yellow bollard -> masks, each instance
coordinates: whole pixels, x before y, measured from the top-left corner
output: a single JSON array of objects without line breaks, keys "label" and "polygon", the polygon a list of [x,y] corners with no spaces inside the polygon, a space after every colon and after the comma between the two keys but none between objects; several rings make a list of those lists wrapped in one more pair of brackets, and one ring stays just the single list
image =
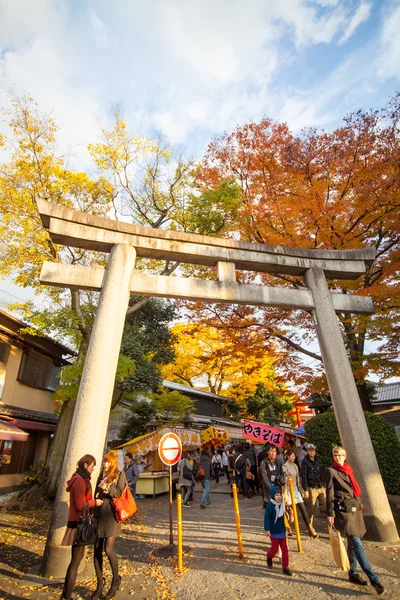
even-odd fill
[{"label": "yellow bollard", "polygon": [[177,516],[178,538],[178,571],[181,572],[183,571],[182,553],[183,553],[182,536],[182,495],[178,493],[177,496]]},{"label": "yellow bollard", "polygon": [[288,481],[291,498],[294,518],[295,529],[296,533],[296,537],[298,548],[298,552],[302,554],[302,547],[300,534],[298,518],[296,505],[295,500],[293,483],[292,478],[291,476],[288,476]]},{"label": "yellow bollard", "polygon": [[236,484],[232,484],[232,489],[234,502],[234,506],[236,521],[237,534],[238,540],[239,558],[242,559],[244,558],[241,529],[240,521],[240,517],[238,497],[238,493]]}]

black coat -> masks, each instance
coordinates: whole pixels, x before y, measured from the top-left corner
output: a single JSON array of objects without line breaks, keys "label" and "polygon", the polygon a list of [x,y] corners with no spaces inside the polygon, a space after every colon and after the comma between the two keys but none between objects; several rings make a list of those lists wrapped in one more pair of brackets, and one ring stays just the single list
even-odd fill
[{"label": "black coat", "polygon": [[[282,462],[275,460],[274,465],[270,460],[268,456],[267,458],[262,461],[260,467],[261,481],[263,493],[264,502],[269,501],[270,499],[270,490],[272,485],[283,486],[284,484],[284,479],[283,475]],[[271,480],[271,470],[276,470],[274,483]]]},{"label": "black coat", "polygon": [[358,509],[354,512],[344,512],[339,508],[344,506],[344,501],[354,499],[354,493],[348,476],[332,467],[327,470],[325,484],[326,482],[326,499],[327,515],[335,518],[334,524],[336,528],[342,535],[353,536],[362,538],[366,531],[360,503]]},{"label": "black coat", "polygon": [[116,521],[112,501],[113,498],[121,497],[126,485],[126,478],[124,472],[121,471],[116,482],[110,485],[108,493],[104,493],[102,489],[98,487],[103,478],[102,474],[99,476],[96,486],[95,498],[103,499],[103,503],[100,507],[96,507],[95,515],[96,515],[98,522],[98,532],[99,538],[103,538],[115,536],[119,536],[121,532],[121,525]]},{"label": "black coat", "polygon": [[320,488],[324,487],[325,473],[325,469],[322,464],[319,458],[316,455],[314,460],[312,460],[307,456],[302,460],[301,471],[301,477],[303,489],[307,492],[311,488]]}]

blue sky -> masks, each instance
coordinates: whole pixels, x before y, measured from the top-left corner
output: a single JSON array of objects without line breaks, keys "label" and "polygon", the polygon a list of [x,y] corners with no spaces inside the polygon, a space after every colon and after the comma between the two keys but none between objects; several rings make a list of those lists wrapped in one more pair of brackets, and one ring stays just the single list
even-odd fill
[{"label": "blue sky", "polygon": [[400,62],[400,0],[240,0],[78,0],[0,0],[0,104],[8,90],[26,91],[34,97],[45,110],[51,110],[61,129],[59,137],[61,150],[71,149],[80,167],[88,164],[85,144],[98,138],[98,121],[107,121],[115,105],[122,105],[130,128],[140,135],[153,135],[159,129],[174,144],[184,149],[187,155],[200,158],[212,136],[240,124],[266,116],[285,121],[295,130],[311,125],[330,129],[339,123],[343,115],[355,109],[381,106],[399,86]]},{"label": "blue sky", "polygon": [[[60,128],[58,139],[61,153],[70,152],[77,168],[91,167],[85,145],[98,139],[99,122],[106,122],[117,104],[123,108],[130,129],[138,134],[151,136],[160,131],[189,157],[200,159],[212,136],[250,121],[257,121],[266,116],[285,121],[296,131],[311,125],[332,130],[349,111],[382,106],[399,87],[400,67],[400,0],[200,0],[0,0],[0,105],[4,105],[8,91],[26,92],[35,98],[44,111],[51,111]],[[19,298],[31,297],[31,292],[0,282],[0,307]]]}]

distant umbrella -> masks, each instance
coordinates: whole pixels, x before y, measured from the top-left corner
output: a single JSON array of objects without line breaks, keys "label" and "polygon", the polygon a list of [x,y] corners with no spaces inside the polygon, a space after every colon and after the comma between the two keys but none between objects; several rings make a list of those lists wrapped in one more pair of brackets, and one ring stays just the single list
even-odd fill
[{"label": "distant umbrella", "polygon": [[301,426],[297,428],[293,431],[293,434],[305,436],[303,435],[306,435],[305,427],[303,426]]}]

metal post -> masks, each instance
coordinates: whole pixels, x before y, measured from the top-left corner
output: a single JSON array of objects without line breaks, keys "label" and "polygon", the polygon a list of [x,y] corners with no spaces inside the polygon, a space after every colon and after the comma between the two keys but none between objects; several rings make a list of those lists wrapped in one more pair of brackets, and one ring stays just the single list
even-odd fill
[{"label": "metal post", "polygon": [[236,522],[237,535],[238,539],[239,558],[242,559],[244,558],[243,548],[242,541],[242,537],[240,519],[238,496],[237,488],[236,484],[232,484],[232,489],[234,502],[234,506]]},{"label": "metal post", "polygon": [[169,469],[169,509],[170,531],[170,536],[169,543],[172,548],[174,542],[173,539],[173,510],[172,489],[172,466],[170,466]]},{"label": "metal post", "polygon": [[302,554],[302,546],[300,534],[299,523],[298,519],[296,503],[295,501],[294,490],[292,478],[291,476],[288,476],[288,482],[290,493],[292,503],[292,507],[294,518],[294,522],[296,534],[296,538],[298,547],[298,552]]},{"label": "metal post", "polygon": [[182,529],[182,496],[179,492],[177,495],[177,517],[178,539],[178,572],[182,572],[183,568],[182,557],[183,552]]}]

